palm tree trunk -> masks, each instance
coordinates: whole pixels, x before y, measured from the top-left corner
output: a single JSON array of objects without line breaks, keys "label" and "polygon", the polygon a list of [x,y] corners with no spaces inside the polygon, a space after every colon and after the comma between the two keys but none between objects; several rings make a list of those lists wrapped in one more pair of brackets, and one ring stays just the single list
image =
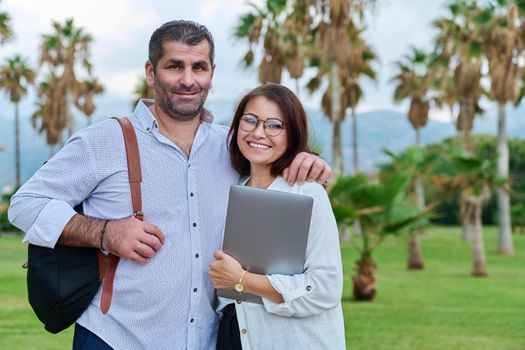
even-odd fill
[{"label": "palm tree trunk", "polygon": [[472,142],[472,133],[470,127],[469,129],[469,124],[468,117],[472,112],[473,114],[472,110],[474,107],[470,101],[468,104],[467,102],[467,109],[468,111],[463,119],[463,126],[462,124],[463,132],[463,146],[465,153],[469,154],[472,153],[473,149]]},{"label": "palm tree trunk", "polygon": [[360,258],[356,263],[357,268],[356,269],[357,274],[353,279],[353,295],[355,300],[362,301],[370,301],[374,299],[376,292],[376,285],[375,280],[374,273],[376,269],[376,265],[373,259],[370,255],[362,254]]},{"label": "palm tree trunk", "polygon": [[[419,243],[419,237],[424,231],[420,229],[411,231],[409,242],[409,249],[408,260],[407,265],[408,269],[423,269],[424,265],[421,251]],[[425,206],[424,189],[419,177],[416,175],[414,184],[415,190],[416,199],[418,207],[422,209]]]},{"label": "palm tree trunk", "polygon": [[74,97],[71,91],[67,90],[66,91],[66,105],[67,123],[68,135],[68,139],[72,137],[74,125],[74,116],[72,112],[71,111],[71,107],[73,106],[74,102]]},{"label": "palm tree trunk", "polygon": [[331,113],[332,111],[331,119],[333,126],[333,164],[335,177],[341,176],[344,172],[343,167],[341,136],[340,123],[341,125],[340,114],[341,116],[340,92],[339,69],[338,64],[334,62],[332,65],[331,78]]},{"label": "palm tree trunk", "polygon": [[19,110],[19,105],[17,101],[15,104],[15,161],[16,181],[15,183],[17,188],[19,187],[21,183],[20,154],[20,143]]},{"label": "palm tree trunk", "polygon": [[424,268],[423,260],[420,248],[419,241],[419,237],[421,233],[421,230],[413,230],[411,232],[408,247],[409,251],[408,256],[407,268],[411,270],[419,270]]},{"label": "palm tree trunk", "polygon": [[[357,117],[355,108],[352,108],[352,140],[353,162],[353,166],[354,174],[358,174],[360,170],[359,169],[359,155],[358,140]],[[359,219],[355,219],[353,223],[354,234],[360,236],[362,233],[361,223]]]},{"label": "palm tree trunk", "polygon": [[[499,225],[499,247],[498,252],[502,254],[506,254],[510,255],[514,254],[511,225],[510,204],[510,195],[504,190],[500,188],[497,191]],[[506,134],[506,122],[505,103],[499,103],[498,107],[498,142],[497,146],[498,154],[498,163],[497,165],[498,175],[502,177],[508,177],[509,171],[509,152]]]},{"label": "palm tree trunk", "polygon": [[332,154],[333,154],[333,158],[334,176],[337,177],[343,175],[342,156],[341,133],[341,124],[338,120],[332,122],[333,128],[333,141],[332,145],[333,149]]},{"label": "palm tree trunk", "polygon": [[355,108],[352,108],[352,139],[353,161],[353,166],[354,174],[355,174],[359,173],[358,142],[357,120],[357,118]]},{"label": "palm tree trunk", "polygon": [[419,148],[421,144],[421,138],[420,133],[421,135],[421,130],[418,126],[416,129],[415,127],[415,132],[416,136],[415,143],[416,147],[418,147]]},{"label": "palm tree trunk", "polygon": [[463,233],[462,237],[464,241],[473,241],[475,233],[475,228],[473,216],[474,216],[473,211],[472,205],[468,202],[461,198],[460,199],[460,217],[462,224],[463,229]]},{"label": "palm tree trunk", "polygon": [[473,250],[473,266],[472,275],[477,276],[487,276],[486,266],[486,262],[484,246],[482,231],[482,222],[481,218],[482,210],[482,203],[476,205],[475,211],[474,222],[472,223],[474,227],[474,232],[472,244]]},{"label": "palm tree trunk", "polygon": [[49,154],[48,159],[50,159],[54,156],[55,152],[55,145],[49,145]]},{"label": "palm tree trunk", "polygon": [[463,150],[465,150],[465,137],[464,135],[466,127],[466,110],[465,112],[466,107],[466,103],[462,101],[460,101],[459,106],[459,113],[458,118],[461,118],[461,123],[459,128],[457,128],[458,130],[458,134],[459,140],[462,146]]},{"label": "palm tree trunk", "polygon": [[[468,129],[468,123],[467,119],[469,112],[468,113],[469,103],[464,100],[460,102],[461,126],[461,130],[462,146],[464,153],[470,153],[471,144],[470,139],[470,132]],[[464,241],[471,241],[475,232],[475,229],[467,216],[460,215],[461,220],[462,222],[463,234],[462,236]]]}]

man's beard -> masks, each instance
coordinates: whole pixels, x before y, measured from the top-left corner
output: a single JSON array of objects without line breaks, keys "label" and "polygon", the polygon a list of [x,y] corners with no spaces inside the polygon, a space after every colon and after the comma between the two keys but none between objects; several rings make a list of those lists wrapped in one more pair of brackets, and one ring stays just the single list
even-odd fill
[{"label": "man's beard", "polygon": [[[155,95],[155,101],[162,110],[165,113],[170,117],[176,120],[183,121],[188,121],[193,119],[200,114],[204,105],[207,95],[207,90],[204,96],[199,95],[199,99],[189,102],[182,102],[171,99],[167,91],[170,91],[169,87],[162,85],[156,78]],[[196,92],[195,89],[190,89],[179,88],[175,89],[171,89],[174,92]],[[205,90],[202,89],[198,91],[201,93]]]}]

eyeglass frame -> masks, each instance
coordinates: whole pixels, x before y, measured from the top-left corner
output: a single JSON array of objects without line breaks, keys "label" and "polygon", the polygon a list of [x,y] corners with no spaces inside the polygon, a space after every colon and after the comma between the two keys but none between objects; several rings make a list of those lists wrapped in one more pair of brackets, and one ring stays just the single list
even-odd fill
[{"label": "eyeglass frame", "polygon": [[[245,113],[240,116],[239,123],[239,128],[244,131],[250,133],[256,131],[259,126],[259,123],[262,122],[263,124],[263,129],[266,134],[270,137],[276,137],[280,135],[285,128],[286,124],[283,120],[276,118],[271,118],[263,119],[253,113]],[[276,121],[280,122],[282,125],[282,127],[277,134],[274,135],[269,133],[266,128],[266,124],[268,120]],[[246,116],[250,116],[256,118],[256,122],[255,127],[251,130],[247,130],[241,127],[241,126],[243,122],[243,118]]]}]

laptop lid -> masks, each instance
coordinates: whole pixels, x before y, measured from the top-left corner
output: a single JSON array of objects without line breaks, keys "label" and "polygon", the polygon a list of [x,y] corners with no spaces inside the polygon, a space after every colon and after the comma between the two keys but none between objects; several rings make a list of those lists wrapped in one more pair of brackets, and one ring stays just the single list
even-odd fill
[{"label": "laptop lid", "polygon": [[[267,275],[276,274],[292,275],[304,272],[305,256],[313,203],[313,199],[308,196],[277,191],[237,185],[233,185],[230,189],[223,244],[223,251],[231,255],[240,262],[244,269],[250,272]],[[240,293],[233,289],[218,289],[218,296],[239,300],[262,303],[261,297],[247,293]]]}]

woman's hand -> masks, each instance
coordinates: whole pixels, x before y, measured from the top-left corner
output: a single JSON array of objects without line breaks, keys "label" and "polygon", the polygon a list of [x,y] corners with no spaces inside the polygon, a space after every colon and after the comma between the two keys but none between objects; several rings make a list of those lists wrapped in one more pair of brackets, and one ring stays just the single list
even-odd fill
[{"label": "woman's hand", "polygon": [[216,260],[210,264],[210,270],[209,274],[214,288],[232,288],[239,280],[244,270],[238,261],[231,256],[219,250],[213,253]]}]

